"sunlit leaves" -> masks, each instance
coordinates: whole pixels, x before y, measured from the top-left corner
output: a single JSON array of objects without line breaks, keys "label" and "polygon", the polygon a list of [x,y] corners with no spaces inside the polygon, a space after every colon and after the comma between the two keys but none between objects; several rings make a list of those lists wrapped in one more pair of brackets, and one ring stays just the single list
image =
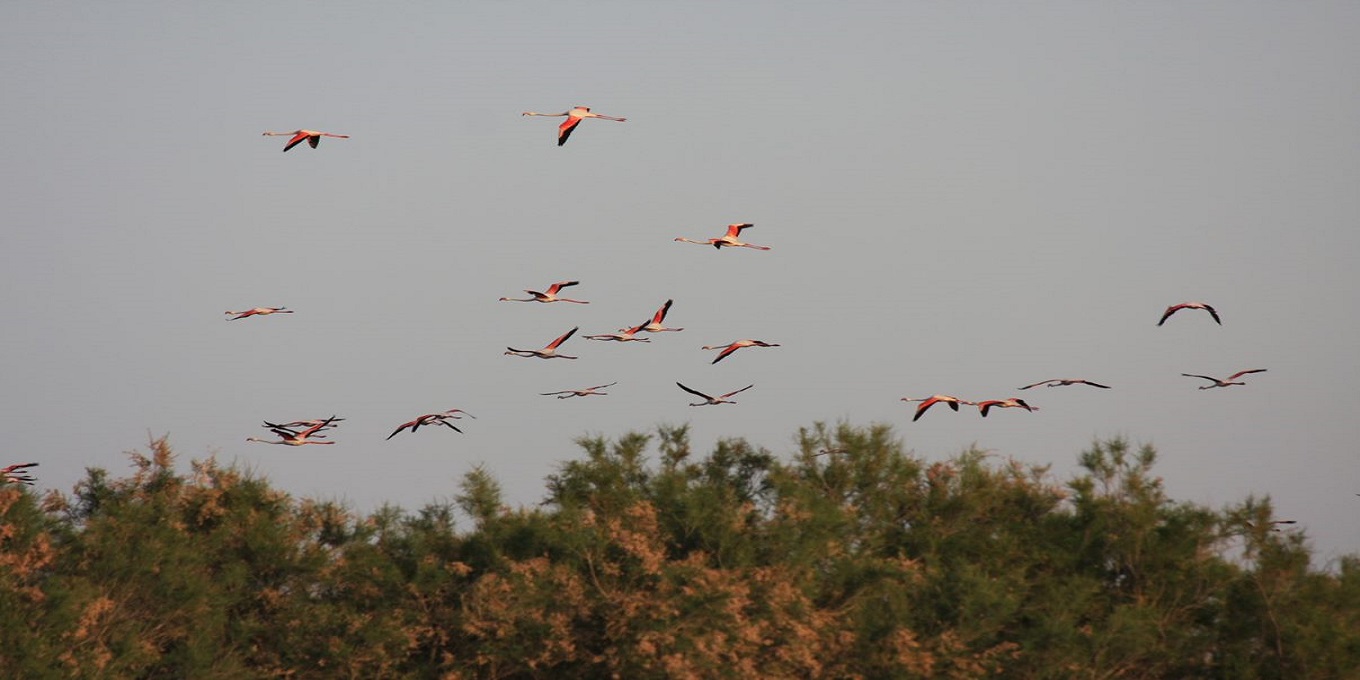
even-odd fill
[{"label": "sunlit leaves", "polygon": [[70,497],[52,493],[40,502],[26,488],[0,487],[0,669],[17,677],[736,677],[1240,677],[1279,678],[1346,677],[1360,662],[1360,561],[1346,556],[1330,571],[1315,570],[1302,527],[1274,517],[1269,499],[1250,498],[1220,511],[1171,500],[1152,470],[1156,454],[1119,439],[1097,442],[1079,457],[1083,472],[1068,481],[1053,479],[1046,468],[975,450],[933,462],[911,455],[887,426],[817,425],[801,430],[787,458],[736,439],[719,440],[708,455],[695,455],[685,427],[578,440],[583,453],[549,476],[545,501],[532,507],[509,507],[490,472],[477,466],[466,472],[450,500],[410,512],[388,505],[364,516],[338,502],[291,498],[254,474],[203,459],[181,475],[165,439],[134,455],[129,478],[92,469]]}]

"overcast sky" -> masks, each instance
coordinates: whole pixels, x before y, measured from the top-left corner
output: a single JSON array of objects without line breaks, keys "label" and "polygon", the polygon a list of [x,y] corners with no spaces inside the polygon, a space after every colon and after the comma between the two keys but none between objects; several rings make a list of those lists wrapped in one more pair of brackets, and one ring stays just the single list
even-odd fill
[{"label": "overcast sky", "polygon": [[[1251,494],[1272,496],[1281,517],[1299,520],[1324,560],[1360,550],[1358,291],[1360,5],[1351,2],[1059,3],[555,3],[8,3],[0,7],[0,180],[0,302],[7,313],[0,356],[3,462],[39,461],[40,488],[70,489],[90,465],[128,474],[127,452],[164,433],[184,460],[213,456],[250,467],[295,494],[343,500],[365,511],[386,500],[410,509],[452,496],[463,473],[484,463],[517,505],[540,501],[545,477],[579,453],[574,438],[689,423],[698,452],[737,435],[787,458],[797,429],[815,422],[891,423],[912,452],[934,461],[976,446],[1072,475],[1078,454],[1095,439],[1121,435],[1160,450],[1159,473],[1174,497],[1219,508]],[[288,447],[245,442],[262,422],[332,416],[346,417],[331,446]],[[1023,396],[1039,411],[931,411],[917,423],[901,399],[943,392],[974,400]],[[627,345],[582,339],[643,321],[668,297],[675,300],[668,323],[686,330]],[[435,428],[383,438],[413,416],[457,407],[473,413],[462,434]],[[520,117],[520,111],[562,112],[577,104],[628,122],[586,120],[559,149],[554,118]],[[716,237],[733,221],[756,224],[742,236],[773,250],[714,249],[672,241]],[[584,305],[497,302],[569,278]],[[561,347],[577,361],[505,357],[505,346],[537,348],[576,325],[582,331]],[[754,383],[732,406],[693,408],[675,380],[714,395]],[[286,139],[259,134],[304,128],[352,135],[280,153]],[[1226,375],[1258,367],[1244,387],[1204,390],[1180,373]],[[741,350],[716,366],[700,347],[744,338],[783,346]],[[1194,299],[1215,305],[1224,324],[1189,309],[1156,326],[1167,305]],[[615,382],[608,396],[560,400],[537,393]],[[283,305],[297,313],[224,322],[223,310]],[[1088,378],[1114,387],[1014,388],[1058,376]]]}]

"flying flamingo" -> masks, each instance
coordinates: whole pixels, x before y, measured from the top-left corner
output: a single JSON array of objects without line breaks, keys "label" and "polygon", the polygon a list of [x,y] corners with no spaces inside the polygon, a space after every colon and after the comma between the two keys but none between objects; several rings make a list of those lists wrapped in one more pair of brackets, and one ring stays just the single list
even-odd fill
[{"label": "flying flamingo", "polygon": [[294,313],[293,310],[289,310],[285,307],[258,307],[240,311],[227,311],[223,314],[230,315],[236,315],[224,320],[235,320],[257,315],[268,315],[278,313],[282,313],[287,314]]},{"label": "flying flamingo", "polygon": [[511,354],[523,357],[536,357],[544,359],[558,358],[571,359],[575,359],[579,357],[562,355],[556,353],[557,347],[574,334],[580,327],[575,327],[557,338],[541,350],[521,350],[510,347],[509,346],[504,354]]},{"label": "flying flamingo", "polygon": [[990,408],[1022,408],[1028,411],[1038,410],[1038,407],[1032,407],[1021,399],[1017,398],[1011,398],[1003,400],[986,400],[975,403],[979,408],[982,417],[986,417]]},{"label": "flying flamingo", "polygon": [[338,138],[349,138],[348,135],[335,134],[324,132],[301,129],[296,131],[286,132],[264,132],[262,136],[292,136],[283,149],[285,153],[298,144],[305,140],[313,149],[317,147],[322,136]]},{"label": "flying flamingo", "polygon": [[1207,311],[1211,316],[1215,322],[1222,326],[1221,320],[1215,309],[1206,303],[1198,302],[1187,302],[1169,306],[1165,311],[1157,325],[1160,326],[1174,313],[1182,309],[1201,309]]},{"label": "flying flamingo", "polygon": [[1078,384],[1083,384],[1104,389],[1109,389],[1109,386],[1093,382],[1083,379],[1054,379],[1037,382],[1020,388],[1020,390],[1024,390],[1043,385],[1048,387],[1063,386]]},{"label": "flying flamingo", "polygon": [[974,402],[963,400],[953,396],[940,394],[936,394],[929,397],[923,398],[915,398],[903,397],[900,401],[913,402],[922,402],[918,407],[913,418],[913,422],[920,419],[923,414],[931,407],[937,403],[946,403],[956,413],[959,409],[960,404],[973,405],[977,404]]},{"label": "flying flamingo", "polygon": [[[684,328],[668,328],[663,325],[664,320],[673,302],[673,299],[668,299],[656,312],[649,323],[642,327],[643,332],[651,332],[682,331]],[[628,329],[618,329],[625,332]]]},{"label": "flying flamingo", "polygon": [[769,343],[758,340],[744,339],[735,341],[727,345],[704,346],[700,349],[707,350],[722,349],[718,356],[710,363],[715,364],[727,357],[737,350],[746,347],[779,347],[779,344]]},{"label": "flying flamingo", "polygon": [[1199,387],[1200,390],[1237,385],[1245,385],[1245,382],[1234,382],[1234,380],[1244,375],[1253,373],[1266,372],[1267,369],[1252,369],[1237,372],[1223,380],[1208,376],[1193,374],[1180,374],[1187,377],[1196,377],[1212,381],[1214,384]]},{"label": "flying flamingo", "polygon": [[584,301],[559,297],[557,295],[562,288],[578,285],[580,281],[565,281],[553,283],[545,292],[541,292],[525,289],[525,292],[533,296],[529,298],[519,299],[504,297],[499,298],[500,301],[537,302],[543,303],[562,302],[567,302],[583,304],[588,304],[588,301]]},{"label": "flying flamingo", "polygon": [[613,117],[592,113],[589,107],[577,106],[566,112],[552,114],[533,112],[523,112],[522,116],[536,116],[559,117],[566,116],[567,120],[559,126],[558,141],[558,147],[564,145],[573,131],[584,118],[594,118],[619,122],[625,122],[626,118]]},{"label": "flying flamingo", "polygon": [[39,463],[33,462],[31,463],[22,463],[9,465],[0,469],[0,484],[9,483],[15,483],[29,485],[33,485],[35,481],[33,477],[24,469],[37,466]]},{"label": "flying flamingo", "polygon": [[728,225],[727,233],[721,237],[698,241],[678,236],[675,241],[705,245],[711,245],[719,250],[723,247],[743,247],[769,251],[771,247],[751,244],[740,241],[738,237],[743,230],[755,226],[751,223],[736,223]]},{"label": "flying flamingo", "polygon": [[456,413],[463,413],[470,416],[472,415],[457,409],[439,413],[422,415],[411,421],[404,423],[391,433],[386,439],[389,440],[408,427],[413,434],[420,426],[431,425],[444,425],[462,434],[461,429],[448,422],[451,419],[457,419],[461,417]]},{"label": "flying flamingo", "polygon": [[743,388],[714,397],[697,391],[677,382],[676,384],[683,390],[706,400],[700,403],[691,403],[690,406],[699,406],[725,404],[734,404],[738,403],[727,399],[745,390],[751,389],[754,385],[749,385]]},{"label": "flying flamingo", "polygon": [[636,326],[620,330],[620,333],[614,334],[608,334],[588,335],[584,336],[586,339],[608,341],[628,342],[632,341],[641,342],[650,342],[651,339],[635,337],[638,332],[642,331],[649,322],[645,321],[643,323]]},{"label": "flying flamingo", "polygon": [[539,393],[543,396],[551,396],[556,395],[558,399],[565,399],[575,397],[598,396],[608,395],[608,393],[597,391],[617,384],[617,382],[613,382],[608,384],[595,386],[577,390],[565,390],[547,393]]},{"label": "flying flamingo", "polygon": [[310,444],[327,445],[336,443],[332,441],[318,441],[311,437],[331,424],[335,417],[331,417],[300,432],[295,432],[289,429],[280,427],[271,428],[271,432],[283,439],[277,441],[273,441],[252,437],[248,437],[245,441],[251,441],[272,444],[294,446],[300,446]]}]

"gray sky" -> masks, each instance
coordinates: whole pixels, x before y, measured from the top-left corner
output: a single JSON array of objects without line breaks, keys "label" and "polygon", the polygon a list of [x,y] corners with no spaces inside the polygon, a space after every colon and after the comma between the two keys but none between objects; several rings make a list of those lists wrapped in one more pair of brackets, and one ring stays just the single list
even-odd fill
[{"label": "gray sky", "polygon": [[[681,3],[244,3],[10,3],[0,6],[0,180],[0,302],[7,309],[0,395],[5,461],[38,460],[42,488],[69,489],[89,465],[127,473],[126,452],[165,432],[184,459],[210,455],[252,467],[286,490],[373,507],[384,499],[409,508],[451,496],[462,473],[484,462],[517,504],[541,500],[544,477],[578,453],[573,438],[689,422],[697,451],[735,435],[787,457],[797,428],[818,421],[891,422],[912,451],[935,460],[975,445],[1068,474],[1092,439],[1120,435],[1156,445],[1172,496],[1217,507],[1264,493],[1311,534],[1323,560],[1360,549],[1357,407],[1360,92],[1360,6],[1353,3]],[[508,358],[505,346],[537,348],[573,326],[598,334],[642,321],[669,297],[678,333],[654,334],[650,345],[568,340],[572,361]],[[334,446],[296,448],[247,443],[262,419],[302,419],[343,415]],[[900,398],[941,392],[977,399],[1023,396],[1040,411],[932,412],[915,424]],[[590,305],[497,303],[497,298],[567,278]],[[463,435],[439,428],[382,440],[410,417],[456,407],[472,412]],[[629,122],[587,121],[558,149],[555,119],[519,116],[576,105]],[[675,244],[673,237],[711,238],[741,220],[757,225],[743,236],[771,252]],[[756,383],[734,406],[693,408],[675,381],[715,394]],[[352,135],[279,153],[286,139],[259,134],[302,127]],[[1221,375],[1267,367],[1244,387],[1203,391],[1181,372]],[[744,349],[716,366],[700,347],[742,338],[782,343],[779,349]],[[1213,303],[1225,324],[1189,310],[1156,327],[1165,306],[1191,299]],[[614,382],[608,397],[558,400],[537,393]],[[1013,388],[1054,377],[1087,377],[1115,388]],[[223,323],[222,310],[276,305],[298,312]]]}]

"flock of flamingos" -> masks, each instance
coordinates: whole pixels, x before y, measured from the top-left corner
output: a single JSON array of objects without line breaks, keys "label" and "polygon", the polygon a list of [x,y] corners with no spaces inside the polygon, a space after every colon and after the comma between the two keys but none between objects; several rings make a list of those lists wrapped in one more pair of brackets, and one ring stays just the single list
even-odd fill
[{"label": "flock of flamingos", "polygon": [[[279,439],[248,437],[247,441],[293,446],[334,444],[325,432],[334,429],[343,418],[333,417],[277,423],[265,421],[262,426]],[[919,402],[912,420],[917,421],[935,404],[943,403],[956,412],[964,405],[977,407],[981,416],[986,417],[992,408],[1018,408],[1031,412],[1039,409],[1017,397],[972,401],[945,394],[936,394],[926,397],[902,397],[903,402]],[[665,320],[674,300],[667,300],[650,318],[635,326],[620,329],[617,333],[582,336],[589,340],[624,342],[650,342],[650,338],[638,337],[640,333],[680,332],[685,329],[664,326]],[[550,114],[524,111],[523,116],[549,116],[567,118],[558,128],[558,146],[563,146],[582,120],[589,118],[621,122],[627,119],[594,114],[588,107],[577,106],[565,112]],[[471,414],[456,408],[437,413],[424,414],[397,427],[386,439],[408,430],[413,433],[422,427],[443,427],[462,432],[453,422]],[[674,241],[711,246],[719,250],[725,247],[769,251],[771,247],[742,242],[741,235],[752,223],[729,224],[723,236],[701,240],[678,237]],[[501,297],[499,301],[516,302],[588,304],[588,301],[563,297],[559,294],[565,288],[578,285],[578,281],[553,282],[545,291],[525,290],[526,298]],[[518,349],[508,346],[505,355],[545,359],[577,359],[558,352],[559,348],[579,330],[579,325],[565,332],[540,349]],[[304,141],[316,149],[323,137],[346,139],[348,135],[303,129],[289,132],[264,132],[263,136],[288,136],[285,153]],[[739,339],[723,345],[705,345],[702,350],[720,350],[711,363],[716,364],[745,347],[773,348],[781,345],[754,339]],[[36,482],[28,470],[38,463],[19,463],[0,468],[0,484],[13,483],[31,485]],[[701,399],[689,406],[736,404],[731,397],[753,388],[752,384],[714,397],[676,382],[680,389]],[[1168,306],[1156,325],[1160,326],[1181,309],[1204,310],[1218,325],[1223,323],[1214,307],[1201,302],[1185,302]],[[1250,369],[1237,372],[1223,379],[1195,374],[1181,375],[1211,381],[1198,389],[1245,385],[1239,378],[1267,369]],[[1108,385],[1077,378],[1059,378],[1040,381],[1016,389],[1025,390],[1040,386],[1053,387],[1081,385],[1110,390]],[[276,314],[291,314],[295,311],[284,307],[256,307],[247,310],[225,312],[229,321]],[[608,395],[601,391],[617,383],[541,394],[559,399]]]}]

